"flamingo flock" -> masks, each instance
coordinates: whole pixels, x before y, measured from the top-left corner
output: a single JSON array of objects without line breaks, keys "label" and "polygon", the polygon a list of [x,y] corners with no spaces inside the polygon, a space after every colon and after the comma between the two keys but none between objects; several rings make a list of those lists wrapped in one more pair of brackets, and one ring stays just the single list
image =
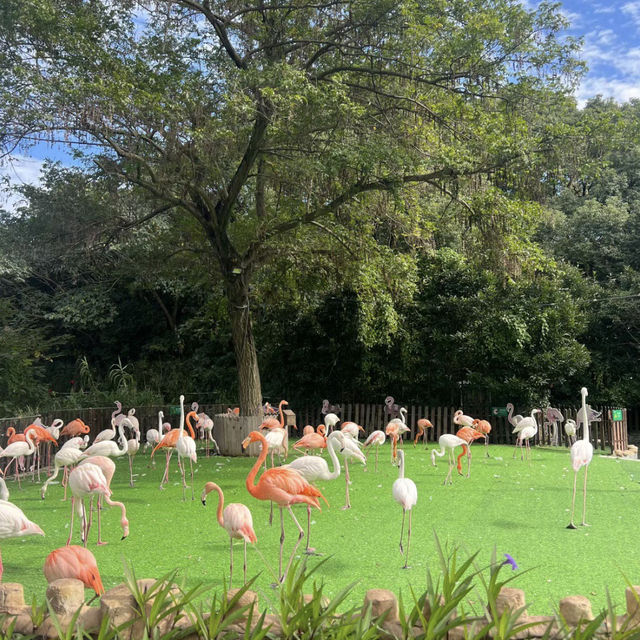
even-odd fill
[{"label": "flamingo flock", "polygon": [[[130,533],[125,502],[114,500],[111,485],[118,459],[128,458],[130,488],[136,488],[133,460],[141,449],[141,439],[151,449],[150,464],[155,464],[154,455],[161,449],[166,449],[166,462],[160,486],[163,490],[168,483],[171,456],[175,450],[182,483],[182,501],[186,501],[187,480],[186,465],[190,467],[191,499],[195,499],[194,465],[197,461],[196,430],[205,444],[207,454],[220,451],[212,434],[214,423],[194,402],[185,416],[184,396],[180,396],[179,426],[173,429],[159,410],[157,428],[147,429],[143,438],[133,407],[125,414],[119,401],[111,417],[111,427],[101,431],[89,445],[91,428],[78,418],[64,425],[58,420],[49,428],[35,421],[20,434],[11,430],[8,445],[0,454],[8,462],[0,472],[0,539],[46,533],[10,501],[5,478],[8,468],[13,465],[17,484],[21,488],[21,460],[31,460],[32,479],[41,462],[41,447],[58,446],[58,438],[68,437],[53,457],[53,471],[42,485],[40,493],[43,500],[62,471],[63,501],[71,493],[69,530],[66,545],[51,552],[46,558],[43,571],[48,582],[63,577],[75,577],[100,596],[104,589],[95,557],[88,549],[95,512],[98,520],[96,546],[103,546],[101,521],[104,505],[119,509],[123,541]],[[417,504],[418,490],[415,482],[405,475],[406,456],[402,447],[403,435],[412,430],[407,423],[407,409],[388,402],[388,414],[393,416],[383,430],[375,430],[362,442],[358,439],[365,429],[355,422],[341,420],[335,413],[324,414],[324,422],[315,429],[309,425],[291,450],[299,456],[288,462],[288,429],[285,425],[283,408],[288,403],[283,399],[277,408],[265,406],[265,417],[259,428],[249,433],[242,443],[243,450],[253,443],[259,444],[260,452],[246,477],[245,486],[250,498],[275,504],[280,512],[280,542],[276,585],[284,582],[306,532],[293,510],[296,505],[304,505],[307,515],[305,555],[318,553],[310,544],[313,510],[321,511],[330,504],[317,484],[338,480],[343,466],[345,479],[345,503],[341,510],[351,510],[349,461],[362,463],[367,471],[366,451],[375,446],[375,474],[378,470],[378,452],[388,436],[391,441],[391,461],[399,470],[391,489],[391,498],[403,508],[399,548],[407,570],[411,540],[413,511]],[[467,478],[471,472],[471,444],[483,439],[486,448],[491,430],[490,422],[471,417],[458,410],[453,417],[454,433],[442,433],[430,455],[434,468],[438,457],[448,456],[449,468],[443,484],[453,484],[453,467],[462,475],[462,458],[467,457]],[[206,506],[208,493],[215,492],[218,498],[216,520],[229,537],[229,583],[231,587],[234,570],[234,539],[243,542],[243,581],[247,582],[247,545],[252,545],[260,555],[250,507],[238,501],[226,504],[222,486],[209,480],[201,491],[201,503]],[[569,529],[575,529],[574,518],[578,471],[584,467],[582,525],[586,525],[586,505],[587,471],[593,457],[593,447],[589,440],[589,422],[597,417],[586,403],[587,389],[582,388],[582,405],[578,419],[584,435],[571,446],[570,455],[574,478]],[[539,409],[533,409],[528,416],[513,416],[513,405],[509,405],[509,420],[517,437],[514,458],[519,445],[522,459],[531,459],[530,441],[537,435]],[[297,532],[291,550],[285,555],[285,509]],[[431,422],[422,418],[417,420],[414,448],[420,439],[426,444]],[[576,422],[568,418],[563,425],[568,436],[575,436]],[[80,520],[80,545],[73,544],[75,518]],[[4,571],[0,554],[0,580]],[[326,450],[331,464],[322,456]]]}]

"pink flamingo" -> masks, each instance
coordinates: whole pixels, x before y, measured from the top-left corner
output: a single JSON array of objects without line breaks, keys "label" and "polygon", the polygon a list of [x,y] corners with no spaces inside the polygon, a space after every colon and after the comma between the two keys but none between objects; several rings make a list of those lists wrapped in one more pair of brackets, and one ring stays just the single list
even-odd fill
[{"label": "pink flamingo", "polygon": [[474,429],[475,428],[465,426],[460,429],[456,432],[456,436],[467,442],[469,446],[467,450],[467,477],[470,477],[470,467],[472,455],[471,452],[471,446],[472,442],[476,440],[484,437],[484,434]]},{"label": "pink flamingo", "polygon": [[404,553],[402,542],[406,512],[409,511],[408,533],[404,569],[408,569],[408,556],[410,544],[412,513],[412,508],[417,502],[417,488],[414,482],[410,479],[404,477],[404,451],[400,450],[398,453],[399,459],[399,476],[394,482],[392,488],[392,493],[394,500],[402,506],[403,513],[400,542],[399,548],[401,553]]},{"label": "pink flamingo", "polygon": [[359,432],[365,432],[363,427],[351,421],[343,423],[340,428],[341,431],[348,434],[356,440],[358,440]]},{"label": "pink flamingo", "polygon": [[211,482],[207,482],[204,487],[201,497],[202,504],[206,506],[206,498],[207,494],[214,490],[217,491],[219,498],[217,512],[217,518],[219,525],[225,529],[230,539],[230,572],[229,585],[230,589],[232,585],[233,567],[233,539],[242,539],[244,547],[244,562],[243,566],[244,574],[244,583],[246,583],[247,575],[247,542],[252,543],[256,542],[257,538],[253,528],[253,524],[251,512],[244,504],[238,503],[230,503],[224,509],[224,496],[221,488],[215,483]]},{"label": "pink flamingo", "polygon": [[[291,508],[293,504],[303,503],[320,509],[318,498],[326,500],[320,491],[305,480],[298,472],[282,467],[274,467],[263,472],[256,485],[253,481],[267,457],[268,445],[264,436],[259,431],[252,431],[243,442],[243,449],[253,442],[261,442],[261,451],[259,457],[246,478],[246,487],[250,494],[257,499],[275,502],[279,506],[281,517],[281,528],[279,566],[280,583],[284,581],[304,533]],[[284,572],[282,570],[283,549],[285,536],[283,509],[288,509],[290,515],[298,529],[299,535]]]},{"label": "pink flamingo", "polygon": [[43,571],[48,583],[58,579],[69,578],[80,580],[86,587],[94,590],[98,596],[105,593],[95,557],[88,549],[77,545],[68,545],[52,551],[45,560]]},{"label": "pink flamingo", "polygon": [[60,436],[67,436],[74,437],[84,435],[90,433],[90,427],[83,422],[80,418],[78,418],[72,421],[71,421],[65,425],[60,434]]},{"label": "pink flamingo", "polygon": [[[29,535],[45,535],[41,528],[27,518],[20,508],[7,500],[3,499],[0,502],[0,539],[4,539]],[[0,580],[2,579],[3,569],[2,557],[0,553]],[[8,496],[8,491],[6,491],[6,485],[4,485],[4,495]]]},{"label": "pink flamingo", "polygon": [[327,439],[323,434],[312,431],[312,432],[305,435],[293,445],[294,450],[305,449],[305,455],[310,450],[320,450],[327,448]]},{"label": "pink flamingo", "polygon": [[490,423],[486,420],[475,419],[473,422],[472,427],[483,434],[485,441],[485,452],[487,457],[489,457],[488,447],[489,439],[489,434],[492,428]]},{"label": "pink flamingo", "polygon": [[378,468],[378,453],[379,447],[385,443],[386,439],[385,433],[380,430],[375,430],[368,436],[364,443],[364,449],[374,444],[376,453],[375,456],[375,466],[374,471],[377,472]]},{"label": "pink flamingo", "polygon": [[[122,502],[110,500],[102,495],[98,495],[97,505],[98,519],[98,536],[97,545],[101,546],[109,544],[101,539],[101,512],[103,508],[102,503],[104,497],[104,501],[111,506],[116,506],[120,508],[121,512],[121,516],[120,525],[123,530],[123,534],[122,539],[125,539],[129,534],[129,522],[126,516],[126,507]],[[80,461],[79,466],[87,464],[99,467],[103,474],[108,488],[111,493],[110,485],[115,472],[116,466],[112,459],[104,456],[95,455]]]},{"label": "pink flamingo", "polygon": [[433,424],[426,418],[422,418],[417,421],[418,432],[415,437],[414,442],[414,448],[417,444],[417,442],[422,435],[423,439],[423,443],[427,446],[424,447],[428,449],[427,439],[428,437],[427,432],[428,428],[433,428]]},{"label": "pink flamingo", "polygon": [[16,441],[9,445],[0,453],[0,457],[4,457],[12,459],[2,472],[3,478],[12,461],[15,461],[16,473],[19,487],[21,487],[20,480],[20,475],[17,460],[20,456],[31,456],[35,454],[36,448],[34,441],[37,438],[48,441],[52,441],[57,445],[55,439],[44,429],[31,424],[25,431],[25,441]]}]

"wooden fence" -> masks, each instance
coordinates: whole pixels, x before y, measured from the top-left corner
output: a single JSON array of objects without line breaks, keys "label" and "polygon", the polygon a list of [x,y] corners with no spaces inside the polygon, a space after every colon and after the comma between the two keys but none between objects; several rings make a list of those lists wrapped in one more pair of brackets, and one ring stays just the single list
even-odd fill
[{"label": "wooden fence", "polygon": [[[612,421],[612,407],[594,407],[603,414],[600,422],[591,422],[590,439],[594,447],[602,450],[627,448],[628,439],[628,422],[630,415],[636,427],[640,432],[640,411],[630,412],[623,408],[623,422]],[[221,414],[226,411],[227,405],[203,404],[199,409],[214,418],[214,436],[225,455],[241,455],[240,443],[251,427],[238,426],[245,423],[234,418],[226,419]],[[444,433],[452,433],[458,429],[453,423],[453,415],[458,407],[431,407],[427,405],[408,405],[407,410],[407,424],[411,430],[411,438],[415,437],[417,419],[426,417],[435,426],[427,432],[429,441],[434,442]],[[99,431],[110,427],[112,407],[104,407],[58,411],[41,415],[43,423],[50,424],[57,417],[66,423],[80,417],[91,429],[90,438],[95,437]],[[383,431],[389,419],[383,404],[356,404],[342,404],[341,418],[362,425],[367,434],[379,429]],[[492,426],[490,442],[500,444],[514,444],[515,438],[507,418],[492,416],[489,407],[465,407],[465,414],[489,421]],[[143,437],[147,430],[158,426],[158,411],[162,410],[166,421],[177,427],[180,415],[172,414],[169,406],[148,406],[135,409]],[[320,406],[308,407],[290,407],[295,412],[298,431],[290,430],[292,437],[300,436],[303,426],[320,424],[324,421]],[[20,432],[33,421],[34,415],[0,419],[0,446],[6,446],[6,429],[12,425]],[[548,428],[543,428],[542,414],[537,414],[539,429],[535,444],[552,445],[552,436]],[[568,447],[569,443],[561,422],[558,429],[558,445]],[[559,407],[565,419],[576,417],[577,407]]]}]

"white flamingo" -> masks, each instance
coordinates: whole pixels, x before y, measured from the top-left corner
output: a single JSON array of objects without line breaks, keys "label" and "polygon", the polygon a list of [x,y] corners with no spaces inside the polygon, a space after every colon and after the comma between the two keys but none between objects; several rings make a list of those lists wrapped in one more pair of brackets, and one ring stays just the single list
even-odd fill
[{"label": "white flamingo", "polygon": [[41,489],[41,498],[45,500],[45,495],[49,484],[55,480],[61,468],[64,469],[62,481],[65,491],[63,500],[66,500],[67,488],[67,480],[69,471],[69,467],[73,467],[75,465],[86,456],[84,452],[77,448],[69,446],[64,446],[54,455],[54,473],[46,480]]},{"label": "white flamingo", "polygon": [[105,429],[98,433],[94,439],[93,444],[111,440],[116,437],[117,433],[116,429],[121,419],[127,417],[121,414],[122,404],[118,401],[114,401],[117,407],[115,411],[112,412],[111,417],[111,428]]},{"label": "white flamingo", "polygon": [[365,449],[370,446],[375,446],[375,466],[374,471],[377,472],[378,468],[378,455],[379,447],[385,444],[386,436],[384,432],[380,430],[375,430],[368,436],[364,443],[364,447]]},{"label": "white flamingo", "polygon": [[529,441],[538,433],[538,424],[535,415],[542,412],[540,409],[533,409],[530,416],[525,417],[519,421],[516,428],[513,432],[518,434],[514,451],[514,458],[519,444],[521,451],[521,459],[525,459],[522,450],[523,441],[527,443],[525,445],[530,460],[530,445]]},{"label": "white flamingo", "polygon": [[392,488],[392,493],[394,500],[402,506],[403,514],[400,541],[399,547],[401,553],[404,553],[402,541],[404,529],[405,516],[407,511],[409,511],[408,533],[407,538],[407,545],[403,569],[408,569],[408,557],[411,533],[412,513],[412,508],[417,502],[417,488],[414,482],[410,478],[405,478],[404,473],[405,469],[404,462],[404,451],[398,451],[399,463],[399,476],[394,482]]},{"label": "white flamingo", "polygon": [[327,434],[330,434],[336,426],[340,421],[340,417],[334,413],[327,413],[324,417],[324,423],[327,429]]},{"label": "white flamingo", "polygon": [[567,419],[564,424],[564,429],[565,433],[568,438],[571,445],[575,444],[577,430],[576,423],[573,419]]},{"label": "white flamingo", "polygon": [[435,456],[442,457],[448,452],[449,464],[449,470],[447,475],[443,484],[452,483],[451,477],[453,466],[455,465],[454,458],[454,449],[459,446],[462,447],[462,453],[458,456],[457,463],[457,468],[460,475],[462,475],[461,466],[461,457],[468,454],[468,443],[463,439],[453,434],[442,434],[438,441],[440,450],[433,449],[431,452],[432,465],[436,467]]},{"label": "white flamingo", "polygon": [[508,411],[508,420],[510,424],[514,427],[516,427],[523,417],[522,415],[518,414],[514,416],[513,413],[514,409],[514,405],[511,403],[507,403],[506,407]]},{"label": "white flamingo", "polygon": [[[127,441],[124,435],[123,429],[124,425],[124,421],[121,421],[117,428],[119,435],[118,439],[122,446],[120,449],[117,444],[111,440],[107,440],[94,443],[85,450],[86,457],[96,455],[110,457],[119,457],[127,454]],[[114,421],[112,418],[112,425],[115,426]]]},{"label": "white flamingo", "polygon": [[349,435],[342,431],[333,431],[341,447],[340,452],[343,457],[344,462],[346,489],[346,498],[345,505],[340,509],[345,510],[351,508],[349,492],[350,477],[348,463],[349,459],[353,459],[358,460],[366,466],[366,458],[360,449],[360,444]]},{"label": "white flamingo", "polygon": [[[338,478],[340,474],[340,464],[335,449],[341,447],[338,432],[333,432],[327,439],[327,449],[333,465],[333,471],[329,471],[329,465],[324,459],[319,456],[302,456],[283,466],[280,468],[288,468],[296,471],[311,483],[321,480],[325,481],[334,480]],[[316,550],[309,546],[310,534],[310,527],[311,507],[307,505],[308,526],[307,527],[307,540],[305,552],[308,556],[314,554]]]},{"label": "white flamingo", "polygon": [[474,418],[470,416],[464,414],[462,410],[458,410],[454,413],[453,420],[454,424],[461,426],[473,427]]},{"label": "white flamingo", "polygon": [[583,490],[583,514],[582,525],[587,527],[586,518],[586,497],[587,475],[588,467],[593,457],[593,447],[589,439],[589,416],[586,405],[586,396],[589,394],[585,386],[581,390],[583,415],[587,417],[584,422],[583,435],[582,439],[578,440],[571,446],[570,453],[571,461],[574,473],[573,491],[570,524],[566,527],[570,529],[575,529],[576,527],[573,521],[574,516],[577,476],[581,467],[585,467]]},{"label": "white flamingo", "polygon": [[62,445],[61,450],[66,447],[73,448],[84,449],[88,446],[89,438],[88,434],[83,436],[79,436],[73,437],[68,440]]},{"label": "white flamingo", "polygon": [[134,428],[134,438],[127,440],[127,452],[129,461],[130,477],[130,486],[134,487],[133,471],[132,464],[133,457],[136,455],[139,450],[140,446],[140,432]]},{"label": "white flamingo", "polygon": [[[25,434],[25,440],[13,442],[0,452],[0,458],[12,458],[2,472],[3,478],[6,474],[6,470],[14,460],[15,462],[17,479],[19,487],[21,487],[19,470],[17,460],[20,457],[34,456],[36,450],[36,446],[34,440],[38,435],[35,428],[31,428],[27,427]],[[55,441],[44,429],[41,429],[41,437],[48,440]]]},{"label": "white flamingo", "polygon": [[184,462],[180,462],[182,458],[189,459],[191,475],[192,500],[194,500],[193,473],[193,463],[197,462],[196,445],[194,439],[189,436],[184,434],[185,417],[184,410],[184,397],[182,394],[180,397],[181,412],[180,419],[180,434],[176,443],[176,448],[178,455],[178,465],[180,469],[182,477],[183,495],[183,501],[186,499],[185,494],[186,484]]}]

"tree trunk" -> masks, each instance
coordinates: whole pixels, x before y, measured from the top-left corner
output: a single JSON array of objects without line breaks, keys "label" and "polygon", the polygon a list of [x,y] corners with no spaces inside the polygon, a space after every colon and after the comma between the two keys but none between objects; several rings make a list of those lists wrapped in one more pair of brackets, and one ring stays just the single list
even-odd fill
[{"label": "tree trunk", "polygon": [[261,411],[262,399],[260,377],[250,311],[248,286],[243,275],[231,276],[231,280],[226,283],[226,288],[232,332],[232,339],[237,365],[240,411],[241,415],[256,415]]}]

